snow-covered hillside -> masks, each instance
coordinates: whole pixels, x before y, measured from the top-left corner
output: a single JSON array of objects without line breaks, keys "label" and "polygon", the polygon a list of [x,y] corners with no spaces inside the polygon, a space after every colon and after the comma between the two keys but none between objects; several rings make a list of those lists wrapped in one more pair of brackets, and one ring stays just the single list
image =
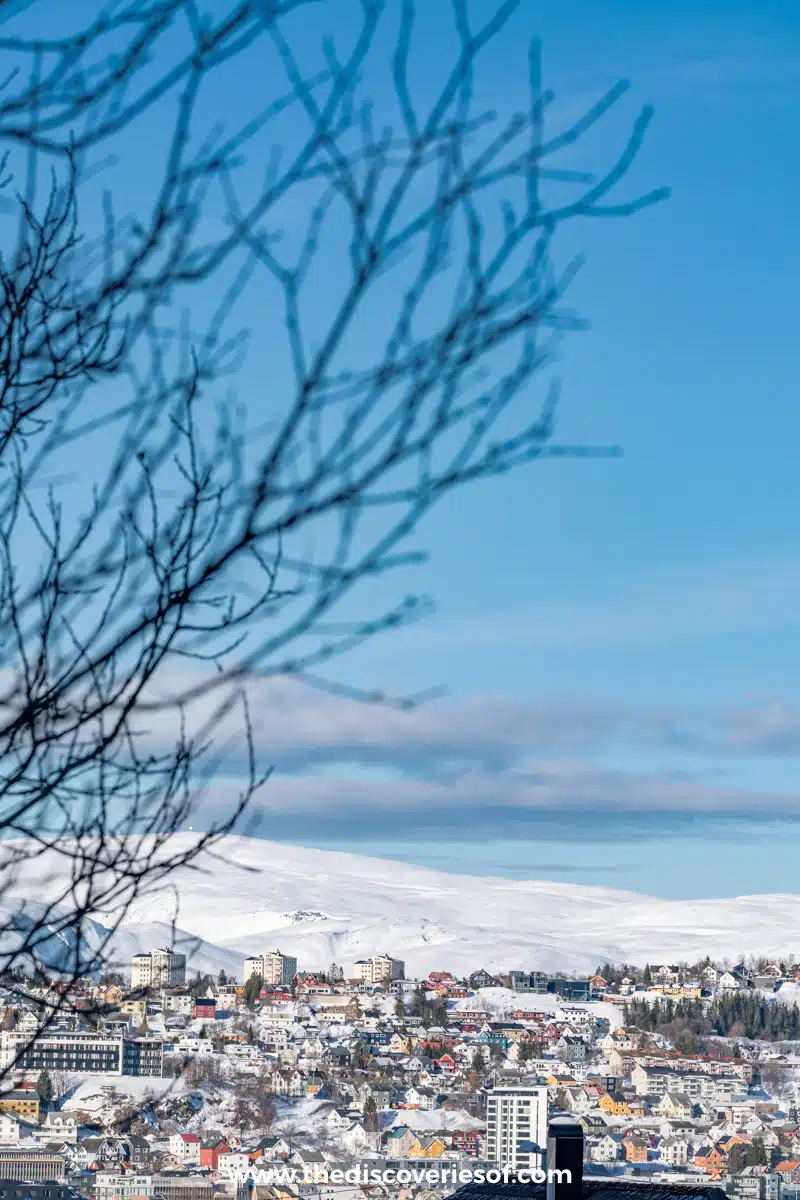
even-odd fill
[{"label": "snow-covered hillside", "polygon": [[[202,870],[187,870],[173,877],[172,885],[142,900],[129,915],[117,941],[117,958],[124,963],[135,949],[170,942],[173,930],[196,968],[241,971],[241,957],[277,947],[297,956],[301,967],[322,967],[334,961],[346,966],[355,959],[383,950],[405,960],[409,971],[538,968],[549,970],[588,970],[602,960],[640,962],[711,956],[735,958],[753,951],[775,956],[797,951],[797,929],[800,924],[800,896],[782,894],[699,901],[670,901],[600,887],[455,875],[406,864],[342,853],[300,848],[232,835]],[[21,882],[28,895],[46,899],[48,873],[38,861],[37,878]]]}]

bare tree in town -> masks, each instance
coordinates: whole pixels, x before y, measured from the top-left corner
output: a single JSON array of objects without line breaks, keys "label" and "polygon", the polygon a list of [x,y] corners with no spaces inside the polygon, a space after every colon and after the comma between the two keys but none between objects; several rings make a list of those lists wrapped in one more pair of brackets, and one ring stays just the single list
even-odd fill
[{"label": "bare tree in town", "polygon": [[[335,6],[341,37],[323,36],[329,8],[295,0],[115,0],[80,28],[72,6],[34,0],[0,24],[0,809],[0,881],[8,931],[0,946],[0,972],[7,983],[44,962],[69,982],[108,966],[115,932],[135,904],[188,864],[198,868],[245,817],[269,773],[269,747],[255,747],[247,702],[248,681],[287,678],[332,688],[331,664],[354,647],[425,614],[419,596],[374,607],[372,583],[419,560],[409,539],[428,510],[453,489],[548,458],[604,452],[557,442],[550,365],[563,336],[582,326],[567,297],[578,263],[556,255],[559,231],[585,219],[631,216],[663,195],[628,190],[625,180],[652,114],[640,111],[616,155],[600,169],[577,160],[585,138],[626,93],[618,84],[578,118],[557,124],[535,41],[527,54],[527,98],[518,112],[492,113],[478,100],[478,67],[518,7],[507,0],[482,25],[472,25],[465,0],[451,0],[452,42],[436,82],[414,65],[428,7],[409,0],[362,0]],[[230,792],[218,777],[230,728],[238,730],[241,786]],[[218,815],[191,839],[173,839],[207,801]],[[43,996],[45,1022],[71,1003],[68,986]]]}]

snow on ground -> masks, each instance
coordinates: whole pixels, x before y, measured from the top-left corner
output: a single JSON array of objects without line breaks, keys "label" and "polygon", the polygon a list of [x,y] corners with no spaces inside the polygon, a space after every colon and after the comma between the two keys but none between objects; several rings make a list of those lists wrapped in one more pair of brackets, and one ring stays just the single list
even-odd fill
[{"label": "snow on ground", "polygon": [[[225,838],[205,870],[180,870],[171,877],[171,884],[141,898],[127,917],[115,944],[115,956],[126,961],[134,950],[173,942],[173,927],[178,930],[176,949],[185,949],[196,968],[241,972],[241,958],[273,946],[298,957],[301,968],[326,967],[332,960],[343,965],[384,950],[404,959],[410,976],[444,968],[461,974],[482,965],[489,970],[526,969],[591,971],[600,961],[625,962],[696,960],[707,954],[735,958],[748,943],[769,957],[784,957],[793,949],[800,916],[800,896],[783,894],[691,901],[661,899],[602,887],[457,875],[403,863],[338,852],[307,849],[233,835]],[[35,877],[21,872],[14,894],[52,900],[62,888],[63,864],[55,857],[50,861],[36,860]],[[165,853],[188,849],[194,835],[181,833],[168,840]]]},{"label": "snow on ground", "polygon": [[64,1111],[85,1112],[89,1120],[102,1124],[111,1121],[116,1110],[128,1099],[140,1104],[148,1096],[162,1097],[168,1094],[185,1094],[187,1089],[181,1080],[172,1078],[121,1076],[109,1074],[91,1077],[75,1076],[69,1079],[69,1095],[63,1104]]},{"label": "snow on ground", "polygon": [[485,1128],[485,1123],[464,1111],[442,1109],[431,1111],[412,1109],[402,1109],[392,1113],[392,1118],[384,1128],[408,1127],[414,1131],[477,1130]]}]

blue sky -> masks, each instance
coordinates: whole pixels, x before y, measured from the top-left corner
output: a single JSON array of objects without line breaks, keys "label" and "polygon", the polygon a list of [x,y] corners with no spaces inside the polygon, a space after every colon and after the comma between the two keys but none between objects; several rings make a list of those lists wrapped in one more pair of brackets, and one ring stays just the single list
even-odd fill
[{"label": "blue sky", "polygon": [[[631,192],[668,184],[672,198],[630,220],[581,224],[563,249],[588,255],[571,297],[592,328],[567,340],[557,371],[563,389],[558,434],[565,441],[620,445],[619,459],[545,462],[450,495],[413,538],[429,561],[361,594],[361,611],[414,589],[433,596],[437,613],[423,623],[375,641],[336,664],[334,679],[402,694],[443,686],[449,696],[414,715],[411,732],[367,707],[356,714],[292,695],[303,736],[264,719],[261,749],[279,765],[263,801],[261,833],[307,845],[335,846],[458,870],[568,880],[686,897],[794,890],[800,831],[797,765],[800,754],[800,516],[798,508],[797,280],[800,276],[800,165],[795,151],[800,125],[800,10],[791,2],[762,1],[527,0],[485,59],[480,99],[497,110],[513,109],[523,94],[526,38],[541,37],[546,81],[557,93],[556,113],[575,114],[620,78],[631,80],[631,95],[594,137],[591,154],[609,160],[641,104],[654,104],[656,116],[630,179]],[[448,41],[445,0],[431,0],[414,64],[422,81],[436,74]],[[119,169],[133,207],[146,184],[149,147],[140,133]],[[230,105],[249,102],[262,82],[252,62],[236,81]],[[328,0],[313,34],[351,6]],[[258,379],[257,354],[239,378],[243,397]]]},{"label": "blue sky", "polygon": [[[673,191],[669,202],[628,222],[582,228],[589,260],[574,294],[593,327],[567,344],[559,371],[563,386],[561,436],[622,444],[624,457],[615,461],[549,463],[450,497],[416,539],[430,554],[423,585],[436,598],[437,616],[350,659],[347,678],[412,690],[444,683],[455,698],[491,693],[546,704],[567,699],[626,705],[643,713],[667,707],[701,714],[727,708],[765,714],[798,706],[797,658],[800,620],[797,465],[800,436],[795,322],[800,243],[794,232],[800,196],[800,168],[791,149],[800,126],[800,12],[789,3],[653,3],[576,0],[526,5],[516,25],[542,36],[547,77],[562,99],[595,95],[619,76],[631,79],[635,100],[655,104],[656,117],[634,177],[644,188],[667,182]],[[416,820],[397,813],[395,827],[372,833],[369,817],[328,832],[327,842],[459,869],[530,874],[689,896],[795,889],[797,822],[772,822],[772,793],[797,794],[797,752],[685,754],[668,746],[606,745],[576,757],[585,764],[601,762],[642,779],[640,823],[587,787],[587,820],[532,813],[510,824],[501,789],[481,817],[455,809],[440,831],[413,831]],[[687,780],[681,814],[652,814],[647,780],[678,772]],[[752,794],[747,820],[708,809],[700,793],[710,781]],[[497,105],[513,87],[518,46],[510,35],[493,78]]]}]

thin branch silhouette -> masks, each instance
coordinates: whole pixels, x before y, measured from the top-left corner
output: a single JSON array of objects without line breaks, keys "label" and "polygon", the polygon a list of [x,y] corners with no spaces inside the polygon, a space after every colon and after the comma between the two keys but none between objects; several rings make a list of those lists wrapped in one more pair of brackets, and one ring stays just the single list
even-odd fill
[{"label": "thin branch silhouette", "polygon": [[[529,50],[527,105],[506,115],[484,111],[476,102],[476,78],[485,50],[506,30],[518,4],[504,2],[484,25],[473,25],[464,0],[451,0],[455,49],[431,95],[418,95],[413,56],[424,11],[409,0],[364,0],[347,46],[325,37],[315,63],[306,65],[309,36],[326,14],[313,0],[242,0],[205,15],[196,0],[133,0],[109,4],[88,27],[41,39],[29,30],[49,0],[38,0],[2,25],[0,87],[0,425],[0,798],[3,828],[0,887],[16,933],[0,950],[0,972],[9,978],[44,961],[56,938],[68,947],[57,968],[74,981],[109,965],[116,932],[139,900],[183,867],[198,867],[243,820],[269,776],[269,746],[255,745],[247,705],[248,680],[287,676],[376,703],[393,699],[331,678],[331,665],[354,648],[424,616],[431,603],[415,594],[359,617],[351,607],[370,583],[423,560],[409,541],[425,515],[453,489],[548,458],[614,454],[614,447],[565,444],[556,439],[557,389],[551,370],[564,337],[584,326],[568,299],[581,260],[557,257],[560,230],[588,218],[630,217],[664,198],[664,189],[629,192],[625,184],[653,114],[643,108],[613,161],[596,171],[575,163],[586,138],[624,99],[628,86],[618,84],[578,119],[558,127],[535,41]],[[191,845],[174,843],[224,768],[226,746],[216,736],[235,711],[247,758],[237,798]],[[224,122],[207,121],[239,73],[255,70],[270,92]],[[130,200],[115,179],[125,158],[152,135],[147,190]],[[34,863],[45,899],[20,897]],[[42,1027],[61,1018],[67,998],[49,1008]]]}]

